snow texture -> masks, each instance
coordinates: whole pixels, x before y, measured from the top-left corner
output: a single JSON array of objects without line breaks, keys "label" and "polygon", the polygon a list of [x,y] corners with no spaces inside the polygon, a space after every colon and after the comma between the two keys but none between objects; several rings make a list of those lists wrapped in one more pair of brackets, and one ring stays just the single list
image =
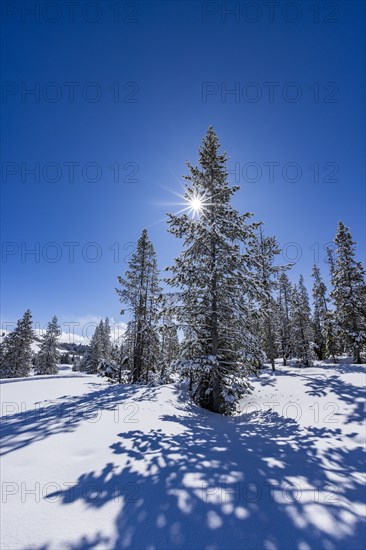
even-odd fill
[{"label": "snow texture", "polygon": [[336,365],[320,363],[309,369],[276,366],[276,376],[266,370],[252,380],[255,391],[240,402],[241,414],[233,417],[223,417],[198,408],[174,385],[155,387],[131,385],[110,385],[97,376],[71,372],[70,367],[62,365],[58,375],[5,380],[1,382],[2,412],[2,548],[6,550],[113,549],[197,549],[213,550],[250,549],[281,550],[338,549],[357,550],[365,547],[365,452],[364,409],[365,367],[340,363]]}]

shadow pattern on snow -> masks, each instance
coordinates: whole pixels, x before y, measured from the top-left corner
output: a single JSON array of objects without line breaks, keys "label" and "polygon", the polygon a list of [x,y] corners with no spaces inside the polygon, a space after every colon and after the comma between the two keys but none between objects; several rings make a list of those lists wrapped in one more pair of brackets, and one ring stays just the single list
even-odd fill
[{"label": "shadow pattern on snow", "polygon": [[137,386],[128,385],[124,386],[115,385],[111,386],[92,384],[98,389],[80,396],[61,396],[56,401],[37,403],[35,409],[30,409],[3,416],[0,427],[1,447],[0,457],[59,433],[73,432],[81,422],[95,417],[96,411],[108,410],[113,411],[120,404],[132,397],[136,400],[142,400],[139,396],[141,389]]},{"label": "shadow pattern on snow", "polygon": [[[147,434],[137,429],[118,434],[119,439],[111,444],[111,460],[99,471],[85,472],[75,486],[48,496],[58,496],[67,507],[80,500],[87,507],[98,509],[113,501],[119,504],[115,521],[116,537],[100,546],[107,549],[170,550],[239,550],[345,549],[360,550],[364,547],[365,535],[363,518],[352,509],[350,502],[363,503],[366,495],[359,475],[364,471],[365,451],[359,447],[349,450],[332,448],[332,441],[343,438],[340,429],[316,428],[300,429],[296,421],[280,417],[273,412],[247,420],[242,418],[223,419],[211,413],[205,414],[195,408],[189,416],[178,414],[162,416],[163,422],[176,423],[177,433],[169,436],[163,429],[153,429]],[[76,550],[92,549],[93,540],[86,540],[76,544],[64,547]],[[321,454],[316,445],[319,438],[330,447],[326,454]],[[121,455],[126,459],[126,468],[119,467]],[[101,545],[98,534],[94,547]],[[84,490],[94,486],[93,493]]]},{"label": "shadow pattern on snow", "polygon": [[[273,380],[277,377],[284,376],[290,376],[303,381],[308,389],[306,392],[309,396],[321,398],[326,396],[330,392],[334,393],[335,395],[348,410],[342,409],[341,413],[345,415],[345,423],[355,423],[364,424],[366,415],[366,411],[365,402],[366,392],[365,388],[360,385],[355,385],[343,379],[340,379],[337,375],[327,372],[328,368],[318,367],[311,368],[302,368],[298,373],[294,370],[277,370],[275,375],[261,378],[259,381],[262,386],[273,385],[267,380]],[[366,374],[366,368],[362,365],[336,365],[332,364],[330,369],[338,372],[342,374],[349,374],[353,373]]]},{"label": "shadow pattern on snow", "polygon": [[[305,380],[305,386],[309,389],[305,392],[312,397],[324,397],[330,390],[350,412],[347,412],[344,408],[341,412],[345,415],[345,423],[355,423],[364,424],[366,414],[365,405],[365,399],[366,395],[364,387],[358,386],[339,378],[337,375],[327,373],[306,374],[305,372],[300,375],[303,380]],[[288,375],[296,377],[297,375],[289,372]]]}]

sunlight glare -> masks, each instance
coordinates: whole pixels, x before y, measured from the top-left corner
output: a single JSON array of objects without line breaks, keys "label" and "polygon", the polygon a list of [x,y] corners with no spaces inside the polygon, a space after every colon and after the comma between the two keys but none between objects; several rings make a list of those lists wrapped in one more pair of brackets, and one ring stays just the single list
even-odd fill
[{"label": "sunlight glare", "polygon": [[196,213],[197,213],[201,211],[203,207],[203,203],[200,197],[198,196],[194,196],[190,199],[189,203],[192,210]]}]

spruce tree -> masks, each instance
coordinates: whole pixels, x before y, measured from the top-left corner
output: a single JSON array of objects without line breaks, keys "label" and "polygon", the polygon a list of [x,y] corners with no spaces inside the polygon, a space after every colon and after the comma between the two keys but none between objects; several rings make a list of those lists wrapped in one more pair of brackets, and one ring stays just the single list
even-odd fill
[{"label": "spruce tree", "polygon": [[0,347],[0,371],[1,373],[1,369],[4,362],[5,352],[5,346],[6,342],[5,337],[5,332],[3,332],[1,336]]},{"label": "spruce tree", "polygon": [[[326,357],[331,359],[336,363],[336,356],[342,352],[342,347],[344,344],[341,337],[339,327],[336,321],[335,310],[329,309],[326,316],[325,334],[326,342]],[[329,266],[331,278],[333,277],[335,268],[335,254],[333,249],[329,247],[326,248],[327,256],[327,262]]]},{"label": "spruce tree", "polygon": [[325,356],[331,359],[334,363],[337,361],[336,356],[341,352],[339,332],[337,329],[337,325],[335,319],[335,312],[329,309],[326,314],[325,327],[324,326],[325,338]]},{"label": "spruce tree", "polygon": [[132,379],[132,375],[134,364],[134,355],[135,333],[135,324],[132,318],[126,324],[126,329],[122,338],[120,349],[120,357],[126,357],[127,359],[126,368],[128,368],[130,373],[130,382]]},{"label": "spruce tree", "polygon": [[291,300],[291,321],[292,343],[293,352],[295,356],[303,366],[308,367],[312,365],[312,336],[311,313],[308,295],[302,275],[300,275],[299,285],[294,285]]},{"label": "spruce tree", "polygon": [[176,259],[167,282],[178,289],[174,315],[179,325],[185,332],[184,350],[196,374],[196,386],[192,395],[200,405],[215,412],[229,413],[234,409],[237,399],[249,386],[245,378],[245,354],[252,346],[252,337],[248,323],[248,294],[257,292],[251,284],[249,269],[241,248],[253,234],[253,227],[246,224],[249,214],[241,215],[232,207],[231,200],[238,187],[230,187],[227,180],[226,153],[219,152],[220,145],[214,130],[210,126],[199,150],[199,167],[187,163],[189,174],[185,176],[186,184],[185,192],[186,212],[168,215],[169,231],[178,238],[183,240],[183,250]]},{"label": "spruce tree", "polygon": [[261,223],[258,229],[253,236],[250,242],[248,253],[253,273],[253,282],[257,287],[262,289],[259,311],[261,320],[260,327],[262,346],[271,364],[272,370],[275,371],[276,343],[276,338],[275,315],[276,306],[274,294],[278,284],[278,276],[285,267],[273,265],[275,258],[281,251],[274,236],[264,236]]},{"label": "spruce tree", "polygon": [[101,331],[102,349],[102,351],[103,359],[107,361],[111,359],[112,354],[111,331],[110,325],[108,316],[106,317],[103,323]]},{"label": "spruce tree", "polygon": [[32,352],[31,345],[35,337],[32,325],[32,318],[31,311],[27,310],[17,324],[16,328],[11,332],[6,335],[2,344],[2,361],[0,371],[0,378],[11,378],[24,377],[29,375],[32,365]]},{"label": "spruce tree", "polygon": [[161,337],[161,370],[160,374],[162,381],[166,378],[169,379],[172,371],[172,363],[178,359],[180,350],[177,328],[170,315],[165,300],[164,303],[160,329]]},{"label": "spruce tree", "polygon": [[326,295],[327,291],[326,286],[322,280],[319,267],[315,265],[313,266],[312,275],[314,280],[312,292],[313,298],[313,319],[312,319],[314,338],[314,350],[319,360],[323,360],[326,356],[327,340],[329,337],[328,331],[329,327],[326,325],[329,323],[328,310],[328,300]]},{"label": "spruce tree", "polygon": [[121,302],[130,313],[131,317],[129,324],[130,341],[131,345],[129,352],[132,370],[132,382],[148,381],[150,371],[155,372],[158,366],[160,349],[159,344],[159,322],[161,289],[159,285],[159,275],[155,250],[146,229],[144,229],[137,243],[136,251],[129,260],[129,265],[124,277],[117,277],[121,288],[116,289]]},{"label": "spruce tree", "polygon": [[99,324],[96,327],[85,355],[84,355],[80,370],[84,371],[90,374],[94,374],[98,372],[98,368],[100,363],[104,358],[105,341],[104,324],[103,320],[100,320]]},{"label": "spruce tree", "polygon": [[46,332],[41,337],[42,340],[40,348],[36,358],[35,373],[39,375],[57,374],[58,370],[57,364],[60,358],[60,353],[58,352],[57,345],[58,339],[61,334],[61,330],[56,316],[54,316],[47,326]]},{"label": "spruce tree", "polygon": [[332,287],[331,296],[335,305],[335,321],[346,350],[352,352],[354,363],[361,363],[361,351],[366,342],[366,296],[365,271],[361,263],[355,260],[355,244],[351,236],[349,229],[341,222],[339,222],[335,239],[336,248],[336,257],[331,274]]},{"label": "spruce tree", "polygon": [[288,276],[284,273],[282,273],[279,278],[278,292],[276,316],[277,324],[277,328],[278,348],[283,361],[283,365],[287,366],[287,361],[291,356],[292,352],[291,345],[292,340],[290,315],[291,307],[292,286]]}]

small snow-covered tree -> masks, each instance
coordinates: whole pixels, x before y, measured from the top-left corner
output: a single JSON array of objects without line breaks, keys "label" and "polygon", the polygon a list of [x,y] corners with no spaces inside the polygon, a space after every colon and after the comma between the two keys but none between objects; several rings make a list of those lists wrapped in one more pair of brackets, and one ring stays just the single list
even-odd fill
[{"label": "small snow-covered tree", "polygon": [[9,378],[24,377],[29,375],[32,365],[32,352],[31,345],[35,337],[35,334],[32,327],[32,318],[31,311],[27,310],[17,324],[16,328],[5,336],[2,345],[2,361],[0,369],[0,378]]},{"label": "small snow-covered tree", "polygon": [[110,382],[115,383],[127,383],[130,379],[130,364],[128,352],[131,348],[128,339],[128,330],[125,330],[118,338],[118,344],[116,340],[112,346],[109,359],[104,359],[100,361],[98,368],[98,374],[107,377]]},{"label": "small snow-covered tree", "polygon": [[4,361],[5,351],[5,333],[2,333],[1,337],[0,346],[0,373]]},{"label": "small snow-covered tree", "polygon": [[335,239],[336,248],[336,257],[331,274],[332,287],[331,296],[335,305],[335,321],[346,350],[352,352],[355,363],[361,363],[361,351],[366,342],[366,294],[365,271],[361,263],[355,260],[355,243],[352,239],[349,229],[341,222],[339,222]]},{"label": "small snow-covered tree", "polygon": [[104,323],[101,319],[99,323],[96,327],[93,335],[91,339],[87,350],[85,355],[84,355],[80,370],[84,371],[90,374],[94,374],[98,372],[99,363],[103,360],[104,356],[104,346],[105,342],[104,339],[105,335],[104,330]]},{"label": "small snow-covered tree", "polygon": [[161,333],[161,367],[160,376],[162,380],[169,379],[171,374],[172,367],[172,363],[178,359],[180,350],[177,327],[169,313],[166,303],[166,299],[164,296],[163,311],[161,318],[160,335]]},{"label": "small snow-covered tree", "polygon": [[106,317],[101,327],[101,332],[100,336],[101,340],[102,353],[103,359],[107,361],[111,359],[112,352],[111,331],[110,325],[108,316]]},{"label": "small snow-covered tree", "polygon": [[275,265],[275,258],[281,251],[274,236],[265,236],[262,227],[261,223],[256,231],[250,240],[250,245],[247,252],[252,270],[253,284],[262,290],[260,295],[259,312],[261,321],[259,326],[262,346],[271,364],[272,370],[275,371],[276,343],[276,330],[275,323],[276,305],[274,293],[277,288],[279,274],[283,271],[284,267]]},{"label": "small snow-covered tree", "polygon": [[306,367],[312,366],[312,336],[311,313],[308,294],[301,274],[300,276],[299,284],[293,286],[291,301],[291,321],[292,343],[292,347],[295,357]]},{"label": "small snow-covered tree", "polygon": [[247,262],[241,250],[244,243],[248,245],[249,237],[253,236],[253,226],[246,223],[251,214],[240,215],[231,204],[231,200],[238,187],[230,187],[227,180],[226,154],[219,151],[220,145],[215,131],[210,126],[199,150],[199,166],[193,166],[187,162],[189,173],[186,178],[185,200],[188,208],[183,213],[169,214],[169,231],[178,238],[183,240],[183,249],[171,268],[171,276],[166,279],[168,283],[178,289],[174,315],[185,334],[182,350],[188,361],[183,368],[188,372],[190,363],[194,371],[195,385],[192,396],[202,406],[218,413],[229,413],[235,409],[236,401],[249,387],[246,377],[246,355],[252,347],[252,336],[248,322],[248,295],[257,291],[252,281]]},{"label": "small snow-covered tree", "polygon": [[279,351],[283,361],[283,365],[286,366],[287,360],[291,357],[292,351],[291,345],[292,341],[290,312],[291,310],[291,304],[292,286],[288,276],[284,273],[282,273],[279,278],[277,303],[276,314],[276,332]]},{"label": "small snow-covered tree", "polygon": [[61,329],[58,323],[58,318],[54,316],[47,326],[46,332],[42,336],[41,346],[36,358],[35,369],[35,373],[39,375],[53,374],[57,374],[58,370],[57,364],[60,358],[60,354],[57,348],[57,343],[61,333]]},{"label": "small snow-covered tree", "polygon": [[131,257],[128,268],[124,277],[117,277],[121,288],[116,289],[121,302],[130,313],[131,317],[128,328],[130,339],[129,357],[132,364],[132,382],[148,381],[150,371],[155,372],[158,367],[160,358],[159,333],[160,300],[161,290],[159,283],[159,275],[155,250],[146,229],[144,229],[137,243],[136,251]]}]

